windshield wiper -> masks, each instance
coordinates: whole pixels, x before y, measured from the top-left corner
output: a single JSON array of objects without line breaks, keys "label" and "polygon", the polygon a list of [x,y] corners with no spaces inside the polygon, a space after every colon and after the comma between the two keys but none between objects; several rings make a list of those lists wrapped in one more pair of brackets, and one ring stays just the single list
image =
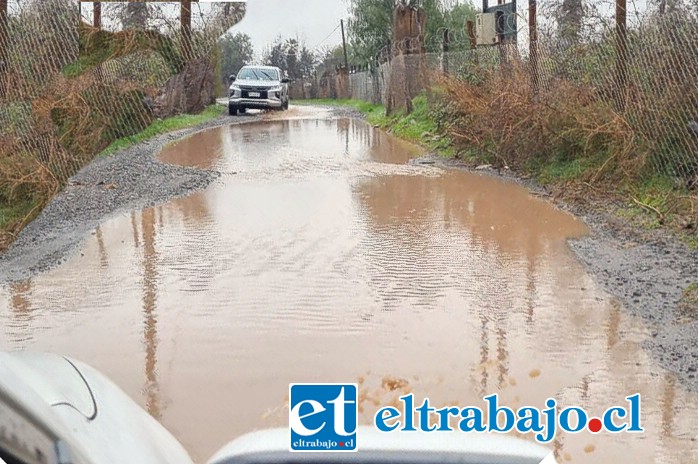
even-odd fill
[{"label": "windshield wiper", "polygon": [[261,73],[265,75],[268,79],[269,80],[271,81],[276,80],[275,78],[268,74],[264,71],[262,71],[260,70]]}]

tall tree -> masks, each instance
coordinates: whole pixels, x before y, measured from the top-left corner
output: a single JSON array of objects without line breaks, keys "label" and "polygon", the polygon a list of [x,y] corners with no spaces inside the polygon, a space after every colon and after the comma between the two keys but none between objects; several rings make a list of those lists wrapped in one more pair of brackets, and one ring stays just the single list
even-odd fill
[{"label": "tall tree", "polygon": [[230,32],[223,36],[219,43],[221,54],[221,81],[227,89],[228,79],[231,74],[235,74],[244,66],[251,63],[254,57],[254,49],[250,38],[247,34],[241,33],[234,34]]},{"label": "tall tree", "polygon": [[427,17],[426,26],[427,45],[429,51],[437,51],[440,43],[434,38],[441,36],[440,31],[445,25],[444,9],[442,0],[349,0],[350,17],[349,22],[349,33],[350,41],[356,57],[362,62],[373,62],[377,55],[392,45],[391,40],[393,28],[393,14],[397,5],[401,4],[416,7],[421,7],[425,12]]},{"label": "tall tree", "polygon": [[580,43],[584,14],[584,7],[583,0],[563,0],[560,6],[557,19],[559,36],[565,43],[570,44]]},{"label": "tall tree", "polygon": [[124,6],[119,14],[121,23],[124,29],[138,29],[142,30],[146,29],[149,16],[148,7],[147,3],[133,0],[129,0]]},{"label": "tall tree", "polygon": [[287,70],[286,62],[285,49],[285,44],[281,36],[278,36],[274,43],[266,50],[264,54],[263,59],[265,65],[275,66],[280,68],[285,71]]},{"label": "tall tree", "polygon": [[284,52],[286,59],[286,72],[289,78],[295,79],[300,77],[299,62],[299,50],[300,46],[299,45],[298,40],[291,38],[286,41],[284,48]]},{"label": "tall tree", "polygon": [[284,40],[280,35],[271,46],[266,51],[263,57],[265,64],[278,67],[287,74],[289,78],[294,79],[308,77],[313,74],[317,58],[315,54],[304,45],[294,38]]},{"label": "tall tree", "polygon": [[309,77],[313,75],[318,59],[317,55],[310,50],[303,46],[301,50],[299,62],[299,69],[301,77]]}]

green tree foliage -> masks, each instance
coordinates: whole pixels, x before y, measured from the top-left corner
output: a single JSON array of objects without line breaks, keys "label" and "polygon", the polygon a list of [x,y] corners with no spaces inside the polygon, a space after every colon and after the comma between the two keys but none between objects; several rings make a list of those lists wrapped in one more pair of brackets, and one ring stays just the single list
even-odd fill
[{"label": "green tree foliage", "polygon": [[285,39],[279,36],[276,40],[267,50],[264,54],[264,64],[279,67],[289,78],[294,79],[308,77],[313,75],[315,67],[318,61],[318,56],[295,38]]},{"label": "green tree foliage", "polygon": [[391,46],[394,8],[399,4],[423,8],[427,16],[426,46],[428,51],[436,51],[440,49],[444,27],[464,27],[460,24],[467,18],[474,17],[475,8],[470,4],[450,6],[452,2],[445,0],[349,0],[350,17],[349,22],[349,36],[355,58],[359,61],[364,63],[373,62],[379,54]]},{"label": "green tree foliage", "polygon": [[448,28],[451,39],[449,49],[453,51],[469,49],[470,45],[467,33],[467,21],[475,21],[476,15],[480,10],[476,9],[471,2],[456,5],[444,14],[444,19],[445,27]]},{"label": "green tree foliage", "polygon": [[254,55],[254,49],[250,38],[247,34],[241,33],[231,33],[229,32],[220,39],[219,45],[221,56],[221,81],[227,89],[229,76],[238,72],[240,68],[252,62]]}]

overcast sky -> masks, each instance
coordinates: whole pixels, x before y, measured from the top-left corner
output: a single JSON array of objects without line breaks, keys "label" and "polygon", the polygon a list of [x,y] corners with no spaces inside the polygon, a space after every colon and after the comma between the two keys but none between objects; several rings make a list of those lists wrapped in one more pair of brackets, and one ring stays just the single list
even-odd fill
[{"label": "overcast sky", "polygon": [[341,32],[338,28],[341,19],[347,19],[347,5],[346,0],[248,0],[246,17],[231,30],[235,32],[244,32],[250,36],[258,54],[279,35],[285,37],[298,37],[310,48],[333,46],[341,43]]}]

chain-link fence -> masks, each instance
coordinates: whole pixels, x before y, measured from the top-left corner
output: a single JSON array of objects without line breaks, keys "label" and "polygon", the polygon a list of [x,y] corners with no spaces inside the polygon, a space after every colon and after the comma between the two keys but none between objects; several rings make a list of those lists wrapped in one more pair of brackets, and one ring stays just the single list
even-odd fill
[{"label": "chain-link fence", "polygon": [[[422,91],[441,88],[450,111],[444,125],[456,142],[489,153],[494,162],[511,166],[549,162],[567,157],[574,168],[589,171],[589,180],[631,178],[664,177],[680,190],[695,190],[698,185],[698,5],[677,1],[658,2],[654,7],[628,5],[626,29],[619,29],[611,2],[571,2],[553,1],[538,5],[537,41],[529,42],[528,16],[522,11],[512,26],[519,30],[517,40],[501,45],[472,47],[474,38],[466,31],[442,31],[436,36],[425,38],[427,46],[411,37],[381,52],[374,63],[349,71],[347,96],[385,105],[389,111],[410,110],[411,100]],[[444,53],[417,53],[421,50],[434,48],[430,41],[441,41]],[[326,76],[318,88],[329,82],[335,86],[324,93],[338,93],[339,86]],[[583,6],[578,12],[568,11],[572,3]]]},{"label": "chain-link fence", "polygon": [[[192,3],[189,8],[177,2],[79,2],[72,0],[0,0],[0,220],[7,231],[1,242],[8,242],[16,230],[32,217],[71,176],[114,140],[140,132],[156,119],[182,113],[196,113],[215,102],[216,86],[221,79],[214,74],[218,61],[216,44],[220,36],[243,17],[246,3]],[[183,12],[191,18],[182,21]]]}]

